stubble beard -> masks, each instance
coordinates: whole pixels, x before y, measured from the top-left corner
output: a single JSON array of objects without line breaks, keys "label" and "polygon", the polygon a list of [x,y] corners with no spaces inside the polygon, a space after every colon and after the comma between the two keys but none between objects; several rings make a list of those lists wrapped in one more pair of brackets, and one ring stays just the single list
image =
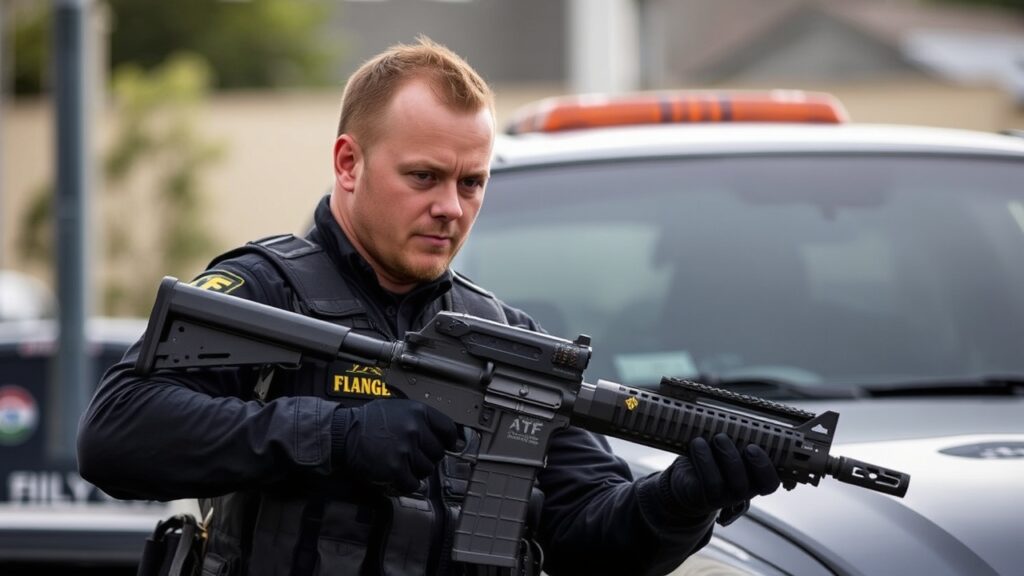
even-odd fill
[{"label": "stubble beard", "polygon": [[444,253],[434,252],[428,252],[430,259],[425,262],[417,264],[417,257],[424,253],[416,253],[410,256],[408,252],[403,251],[385,256],[381,263],[390,277],[395,281],[405,284],[418,284],[430,282],[441,276],[447,270],[462,244],[461,239],[457,245],[451,250]]}]

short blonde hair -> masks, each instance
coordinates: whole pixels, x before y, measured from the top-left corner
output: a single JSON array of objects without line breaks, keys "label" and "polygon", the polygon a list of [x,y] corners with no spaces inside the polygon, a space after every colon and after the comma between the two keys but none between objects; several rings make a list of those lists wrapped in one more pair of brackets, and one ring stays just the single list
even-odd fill
[{"label": "short blonde hair", "polygon": [[396,44],[366,62],[351,75],[344,91],[337,136],[352,133],[365,149],[372,145],[378,135],[379,120],[397,92],[407,82],[414,79],[423,79],[427,81],[442,104],[456,111],[473,112],[486,107],[494,117],[494,96],[492,90],[477,72],[457,54],[424,36],[419,36],[415,45]]}]

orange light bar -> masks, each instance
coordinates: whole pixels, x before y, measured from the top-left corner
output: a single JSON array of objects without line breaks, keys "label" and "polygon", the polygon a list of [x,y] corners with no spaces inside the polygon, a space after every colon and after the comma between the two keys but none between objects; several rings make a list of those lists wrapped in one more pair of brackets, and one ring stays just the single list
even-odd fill
[{"label": "orange light bar", "polygon": [[615,126],[668,123],[709,122],[844,123],[848,119],[845,107],[831,94],[786,90],[766,92],[731,92],[697,91],[641,93],[623,96],[605,96],[587,95],[549,98],[524,107],[515,116],[506,129],[507,134],[519,134],[531,132],[549,132]]}]

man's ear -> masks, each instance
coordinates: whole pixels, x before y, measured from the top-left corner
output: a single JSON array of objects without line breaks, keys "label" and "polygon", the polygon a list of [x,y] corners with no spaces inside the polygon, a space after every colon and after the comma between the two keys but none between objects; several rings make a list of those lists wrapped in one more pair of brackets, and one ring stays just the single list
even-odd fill
[{"label": "man's ear", "polygon": [[361,172],[363,156],[359,145],[351,135],[343,134],[336,139],[334,147],[334,168],[336,185],[342,189],[349,192],[354,191],[356,180]]}]

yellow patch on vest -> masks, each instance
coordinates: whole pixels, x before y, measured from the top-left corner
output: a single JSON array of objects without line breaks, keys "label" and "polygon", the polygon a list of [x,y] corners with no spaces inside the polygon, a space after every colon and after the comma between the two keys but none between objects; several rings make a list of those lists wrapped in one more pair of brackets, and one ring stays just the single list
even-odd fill
[{"label": "yellow patch on vest", "polygon": [[344,373],[330,375],[327,390],[328,395],[333,396],[371,398],[387,398],[393,396],[383,378],[384,373],[381,368],[356,364],[352,364]]},{"label": "yellow patch on vest", "polygon": [[244,279],[233,273],[221,270],[214,270],[205,272],[188,284],[204,290],[226,293],[230,293],[244,284]]}]

